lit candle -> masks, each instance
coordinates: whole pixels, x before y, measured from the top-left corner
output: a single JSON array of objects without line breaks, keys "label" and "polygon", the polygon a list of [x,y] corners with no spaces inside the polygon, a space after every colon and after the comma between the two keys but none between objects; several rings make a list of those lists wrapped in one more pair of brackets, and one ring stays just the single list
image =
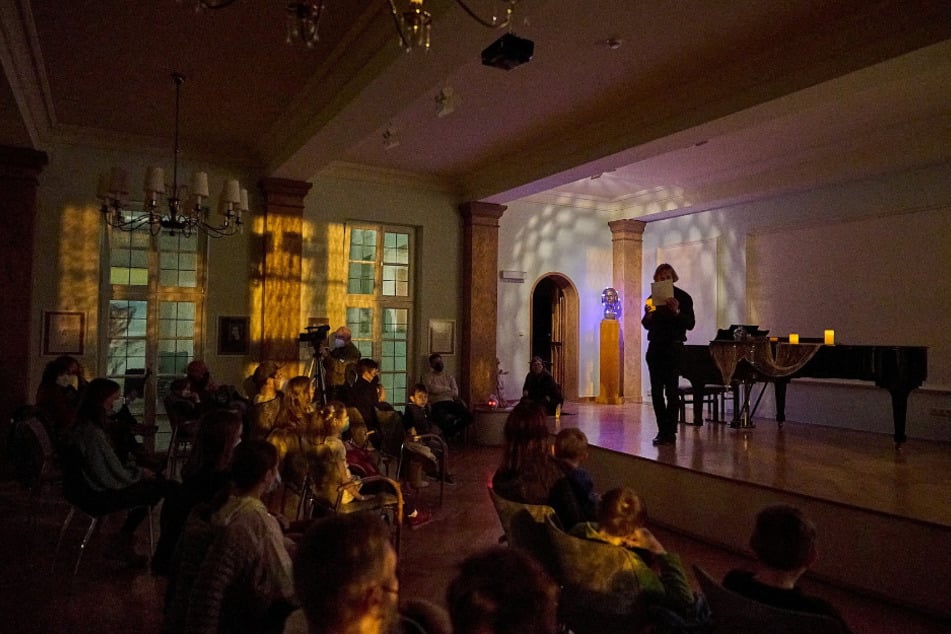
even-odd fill
[{"label": "lit candle", "polygon": [[830,329],[826,329],[828,330],[824,330],[824,345],[834,345],[834,330]]},{"label": "lit candle", "polygon": [[796,333],[790,333],[788,339],[789,337],[789,343],[792,344],[798,344],[799,342],[799,335]]},{"label": "lit candle", "polygon": [[249,207],[248,190],[244,188],[240,188],[240,205],[239,207],[240,211],[248,211]]}]

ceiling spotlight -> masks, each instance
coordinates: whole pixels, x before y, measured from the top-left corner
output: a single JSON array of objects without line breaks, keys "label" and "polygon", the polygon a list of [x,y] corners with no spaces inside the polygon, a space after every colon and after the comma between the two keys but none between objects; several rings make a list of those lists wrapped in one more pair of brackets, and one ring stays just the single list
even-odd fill
[{"label": "ceiling spotlight", "polygon": [[385,150],[390,150],[400,145],[400,141],[398,131],[394,126],[390,125],[384,131],[382,136],[383,140],[383,146]]},{"label": "ceiling spotlight", "polygon": [[437,117],[444,117],[454,112],[455,108],[461,103],[461,99],[451,86],[447,85],[439,91],[439,93],[435,96],[436,112]]}]

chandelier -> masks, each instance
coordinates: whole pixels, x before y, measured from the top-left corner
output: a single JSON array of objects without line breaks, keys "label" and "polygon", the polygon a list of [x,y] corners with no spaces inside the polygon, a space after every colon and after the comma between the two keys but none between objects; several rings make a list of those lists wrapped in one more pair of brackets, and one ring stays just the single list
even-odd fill
[{"label": "chandelier", "polygon": [[[433,21],[431,13],[423,8],[424,0],[410,0],[407,10],[400,10],[397,6],[396,0],[387,0],[394,23],[402,48],[407,51],[419,48],[429,50]],[[319,26],[324,7],[324,0],[287,1],[287,40],[288,44],[301,43],[312,49],[319,40]],[[488,20],[482,19],[462,0],[454,0],[473,20],[488,28],[505,28],[511,24],[514,8],[518,0],[500,0],[506,7],[504,21],[495,16]],[[235,0],[198,0],[201,7],[208,8],[221,8],[230,4]]]},{"label": "chandelier", "polygon": [[[238,179],[225,180],[217,212],[223,217],[218,225],[209,222],[210,209],[203,204],[209,197],[207,172],[196,171],[192,174],[189,186],[179,184],[179,155],[180,90],[185,76],[175,72],[172,76],[175,87],[175,117],[173,169],[171,184],[166,182],[164,169],[150,166],[145,174],[143,210],[139,212],[127,209],[129,194],[126,171],[116,166],[99,177],[97,196],[101,202],[101,211],[107,224],[119,230],[130,231],[146,228],[154,236],[164,230],[174,235],[179,233],[187,237],[202,232],[213,238],[231,236],[241,232],[243,223],[241,215],[249,211],[247,190],[241,188]],[[161,209],[160,201],[165,194],[167,209]]]}]

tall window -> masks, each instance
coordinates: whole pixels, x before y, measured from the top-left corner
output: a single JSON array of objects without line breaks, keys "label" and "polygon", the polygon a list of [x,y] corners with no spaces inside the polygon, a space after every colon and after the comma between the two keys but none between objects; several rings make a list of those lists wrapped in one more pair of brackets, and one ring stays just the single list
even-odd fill
[{"label": "tall window", "polygon": [[[167,235],[152,236],[145,230],[125,232],[109,228],[108,233],[108,276],[102,297],[105,332],[103,355],[106,376],[137,392],[137,399],[130,404],[131,411],[140,421],[158,424],[160,436],[169,432],[164,407],[160,404],[168,392],[171,381],[183,374],[185,365],[198,353],[202,325],[203,301],[201,282],[204,276],[202,250],[205,241],[197,236]],[[141,380],[148,375],[148,381]]]},{"label": "tall window", "polygon": [[388,401],[395,405],[404,405],[407,399],[408,362],[411,346],[413,254],[414,235],[412,228],[375,225],[348,225],[348,271],[346,309],[346,323],[353,333],[353,341],[363,356],[373,358],[380,363],[381,382],[386,390]]}]

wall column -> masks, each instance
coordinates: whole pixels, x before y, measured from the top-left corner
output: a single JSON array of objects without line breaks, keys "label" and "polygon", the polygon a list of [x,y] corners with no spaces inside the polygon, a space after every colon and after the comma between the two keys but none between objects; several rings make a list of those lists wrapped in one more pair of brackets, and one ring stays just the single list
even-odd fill
[{"label": "wall column", "polygon": [[[299,360],[299,335],[304,325],[301,321],[302,254],[303,246],[302,234],[304,198],[312,187],[311,183],[275,178],[265,178],[260,181],[259,186],[264,196],[263,247],[259,269],[261,277],[260,309],[253,314],[251,328],[260,338],[260,361],[268,360],[297,367]],[[284,372],[289,377],[299,374],[298,370]]]},{"label": "wall column", "polygon": [[4,194],[4,209],[0,216],[0,257],[4,263],[0,270],[0,295],[4,301],[0,303],[0,323],[4,323],[4,363],[0,364],[0,385],[5,386],[0,392],[0,415],[6,420],[17,406],[33,402],[33,395],[29,393],[30,359],[36,355],[31,349],[31,333],[33,274],[32,268],[34,245],[35,219],[37,215],[37,200],[38,176],[49,161],[45,153],[29,149],[0,146],[0,189]]},{"label": "wall column", "polygon": [[640,322],[643,308],[641,303],[642,293],[643,234],[646,224],[642,221],[625,219],[608,222],[612,235],[613,272],[613,284],[620,294],[622,303],[621,328],[621,393],[625,402],[640,402],[643,398],[641,386],[641,353],[642,327]]},{"label": "wall column", "polygon": [[461,392],[470,407],[485,403],[496,390],[498,301],[498,239],[499,221],[507,207],[502,205],[480,202],[467,202],[459,206],[464,221],[462,337],[460,367]]}]

